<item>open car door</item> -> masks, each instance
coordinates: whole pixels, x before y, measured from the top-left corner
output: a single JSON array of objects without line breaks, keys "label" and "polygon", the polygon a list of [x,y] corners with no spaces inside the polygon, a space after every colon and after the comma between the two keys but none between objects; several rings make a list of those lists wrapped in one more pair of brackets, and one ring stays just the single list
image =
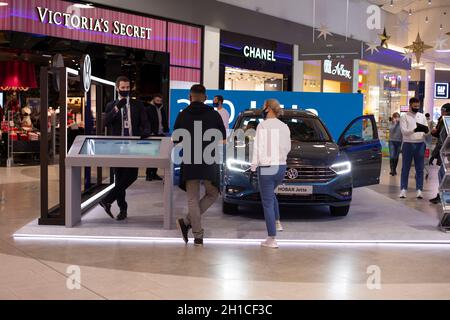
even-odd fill
[{"label": "open car door", "polygon": [[341,150],[347,154],[352,164],[353,187],[359,187],[379,184],[382,161],[382,157],[381,144],[379,138],[375,119],[373,115],[366,115],[354,119],[347,127],[338,140],[338,144]]}]

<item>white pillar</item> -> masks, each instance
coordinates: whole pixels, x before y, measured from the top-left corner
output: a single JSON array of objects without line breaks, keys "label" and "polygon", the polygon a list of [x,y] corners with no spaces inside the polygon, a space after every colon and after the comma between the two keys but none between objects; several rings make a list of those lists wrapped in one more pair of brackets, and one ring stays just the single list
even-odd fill
[{"label": "white pillar", "polygon": [[433,62],[426,62],[425,65],[425,85],[424,106],[424,113],[428,113],[433,114],[434,102],[434,98],[435,76],[435,63]]},{"label": "white pillar", "polygon": [[220,29],[209,26],[205,26],[204,33],[205,33],[204,40],[204,60],[203,83],[207,89],[219,89],[219,75],[220,53]]},{"label": "white pillar", "polygon": [[360,61],[356,59],[353,62],[353,78],[352,91],[353,93],[357,93],[359,89],[359,71]]},{"label": "white pillar", "polygon": [[299,46],[294,44],[293,49],[293,78],[292,91],[296,92],[300,92],[304,90],[304,85],[303,87],[304,79],[304,66],[303,61],[299,61]]}]

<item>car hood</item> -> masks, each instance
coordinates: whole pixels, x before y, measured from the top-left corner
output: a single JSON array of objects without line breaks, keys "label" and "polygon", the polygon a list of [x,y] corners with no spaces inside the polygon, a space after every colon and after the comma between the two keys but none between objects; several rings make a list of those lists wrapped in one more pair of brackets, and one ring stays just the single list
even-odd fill
[{"label": "car hood", "polygon": [[340,153],[339,147],[334,143],[329,142],[325,143],[318,143],[304,142],[292,141],[291,151],[288,156],[288,165],[327,166],[332,165],[336,160]]}]

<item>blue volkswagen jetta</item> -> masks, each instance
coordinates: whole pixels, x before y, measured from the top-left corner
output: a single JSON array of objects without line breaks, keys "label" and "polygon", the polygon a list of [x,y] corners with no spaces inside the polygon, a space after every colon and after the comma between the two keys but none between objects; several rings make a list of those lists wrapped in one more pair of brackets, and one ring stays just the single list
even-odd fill
[{"label": "blue volkswagen jetta", "polygon": [[[352,192],[353,188],[371,185],[379,183],[382,159],[381,146],[379,139],[375,120],[373,115],[369,115],[358,117],[349,124],[336,143],[320,118],[311,112],[299,110],[285,110],[283,115],[280,119],[289,126],[291,133],[292,149],[288,156],[286,174],[282,185],[277,188],[276,192],[280,205],[299,205],[329,206],[331,216],[344,216],[348,214],[352,198]],[[257,178],[249,173],[252,145],[256,128],[263,121],[261,110],[251,109],[241,113],[236,121],[228,142],[226,163],[223,173],[223,213],[228,214],[237,214],[239,205],[253,205],[261,203]]]}]

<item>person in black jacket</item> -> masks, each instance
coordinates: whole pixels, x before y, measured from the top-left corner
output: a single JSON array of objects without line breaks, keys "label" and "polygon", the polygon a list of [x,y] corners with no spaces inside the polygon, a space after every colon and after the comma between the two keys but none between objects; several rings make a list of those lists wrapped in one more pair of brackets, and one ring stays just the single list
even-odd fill
[{"label": "person in black jacket", "polygon": [[[148,124],[144,107],[141,101],[130,99],[130,81],[127,77],[121,76],[116,80],[116,86],[118,93],[118,100],[108,103],[106,107],[106,113],[105,124],[109,129],[109,134],[113,136],[137,136],[143,138],[150,136],[150,129]],[[138,177],[138,168],[114,168],[115,186],[99,203],[110,217],[114,218],[111,209],[111,205],[116,200],[120,210],[117,220],[126,220],[127,214],[126,189],[134,183]]]},{"label": "person in black jacket", "polygon": [[[151,103],[145,104],[148,120],[150,124],[151,132],[153,136],[161,137],[165,137],[169,132],[169,125],[167,113],[165,106],[163,104],[163,98],[161,94],[156,94],[152,96]],[[157,168],[148,168],[146,172],[146,181],[159,180],[163,179],[157,175]]]},{"label": "person in black jacket", "polygon": [[[191,104],[178,115],[174,126],[173,139],[175,143],[181,140],[183,151],[183,157],[180,169],[180,187],[187,192],[188,204],[188,215],[184,218],[176,220],[182,233],[183,240],[188,243],[188,232],[191,227],[195,238],[194,243],[197,246],[202,246],[204,231],[201,224],[201,217],[211,205],[215,202],[218,197],[220,188],[220,169],[222,144],[226,136],[226,131],[221,117],[218,112],[211,107],[204,104],[206,97],[206,90],[204,85],[193,85],[190,91],[190,98]],[[204,198],[200,199],[200,188],[202,181],[205,187],[206,191]],[[189,135],[186,139],[184,135]]]}]

